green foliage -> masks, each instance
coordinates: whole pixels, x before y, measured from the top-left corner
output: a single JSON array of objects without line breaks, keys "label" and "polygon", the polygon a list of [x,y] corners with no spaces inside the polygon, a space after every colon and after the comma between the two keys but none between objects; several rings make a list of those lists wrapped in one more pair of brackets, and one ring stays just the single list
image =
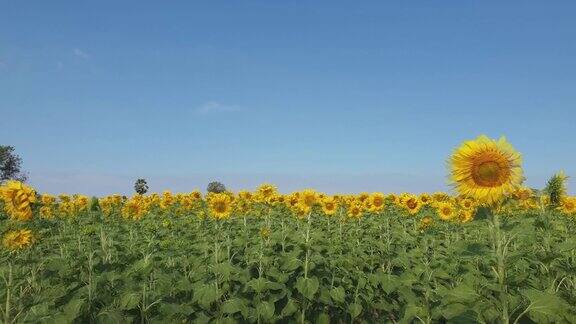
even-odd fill
[{"label": "green foliage", "polygon": [[562,170],[558,173],[553,175],[548,181],[544,191],[549,197],[550,201],[550,206],[554,208],[558,206],[561,202],[562,198],[566,196],[566,182],[568,178]]},{"label": "green foliage", "polygon": [[221,183],[217,181],[213,181],[215,182],[210,182],[207,187],[207,192],[216,193],[222,193],[226,191],[226,187]]},{"label": "green foliage", "polygon": [[27,180],[26,174],[21,171],[22,160],[14,151],[14,147],[10,146],[6,146],[0,145],[0,183],[1,183],[7,180],[17,180],[23,182]]},{"label": "green foliage", "polygon": [[[576,225],[573,219],[550,214],[538,215],[519,215],[502,219],[496,232],[490,217],[465,224],[437,222],[425,232],[418,229],[419,218],[396,214],[392,209],[354,221],[312,214],[308,232],[308,222],[291,217],[279,206],[260,216],[237,217],[218,223],[192,215],[149,215],[139,221],[128,221],[113,217],[106,218],[96,209],[81,217],[63,220],[36,219],[26,225],[37,234],[38,240],[31,248],[15,253],[0,249],[0,284],[0,322],[67,323],[237,322],[382,323],[392,322],[461,323],[502,323],[504,302],[510,322],[531,323],[573,323],[576,319],[576,239],[573,235]],[[508,243],[505,250],[497,250],[495,236]],[[3,219],[0,223],[0,233],[14,225]],[[270,237],[262,237],[259,230],[265,226],[270,229]],[[170,216],[171,227],[162,227],[162,221]],[[506,279],[499,282],[497,274],[502,269]]]},{"label": "green foliage", "polygon": [[139,178],[135,183],[134,188],[135,192],[141,195],[143,195],[147,192],[149,188],[147,183],[145,179]]},{"label": "green foliage", "polygon": [[94,197],[91,197],[88,208],[91,211],[96,212],[100,210],[99,201],[99,199],[98,198],[93,196]]}]

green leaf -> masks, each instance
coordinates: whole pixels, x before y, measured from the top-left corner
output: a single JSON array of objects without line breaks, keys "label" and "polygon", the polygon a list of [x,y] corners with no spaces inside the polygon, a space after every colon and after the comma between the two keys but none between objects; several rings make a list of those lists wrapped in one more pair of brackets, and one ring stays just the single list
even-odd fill
[{"label": "green leaf", "polygon": [[197,289],[194,293],[194,301],[196,302],[205,309],[209,309],[211,304],[220,298],[219,294],[217,294],[216,290],[214,285],[204,285]]},{"label": "green leaf", "polygon": [[236,298],[232,298],[223,303],[222,308],[222,312],[226,314],[233,314],[239,312],[240,312],[246,309],[246,301],[242,299]]},{"label": "green leaf", "polygon": [[301,261],[297,258],[293,257],[291,258],[285,258],[281,268],[282,270],[291,272],[297,269],[301,265]]},{"label": "green leaf", "polygon": [[330,316],[327,314],[323,312],[317,316],[315,324],[330,324]]},{"label": "green leaf", "polygon": [[259,316],[266,321],[271,321],[274,317],[274,315],[275,307],[273,302],[266,301],[262,301],[258,303],[256,303],[256,309]]},{"label": "green leaf", "polygon": [[467,312],[469,308],[466,306],[460,303],[454,303],[445,307],[443,311],[442,310],[442,315],[447,319],[449,320],[456,317],[461,315]]},{"label": "green leaf", "polygon": [[379,277],[380,281],[380,284],[383,290],[388,294],[389,294],[394,291],[399,287],[400,283],[398,277],[393,275],[384,273],[382,272]]},{"label": "green leaf", "polygon": [[251,288],[258,294],[259,294],[267,290],[266,278],[256,278],[251,280],[247,283],[247,286]]},{"label": "green leaf", "polygon": [[283,309],[281,313],[282,317],[290,316],[298,310],[298,306],[297,305],[292,299],[288,299],[288,301],[286,305]]},{"label": "green leaf", "polygon": [[530,300],[530,305],[528,306],[530,318],[537,322],[555,322],[562,318],[559,316],[569,312],[569,305],[561,298],[554,294],[534,289],[530,289],[522,291],[522,294]]},{"label": "green leaf", "polygon": [[340,303],[344,303],[345,299],[345,289],[342,287],[336,287],[332,289],[331,288],[330,295],[335,302]]},{"label": "green leaf", "polygon": [[140,301],[140,294],[138,293],[131,292],[123,295],[120,300],[120,309],[124,310],[128,310],[136,308],[139,305]]},{"label": "green leaf", "polygon": [[78,317],[80,313],[82,307],[85,303],[85,299],[73,299],[67,303],[63,308],[63,312],[64,314],[67,318],[72,320]]},{"label": "green leaf", "polygon": [[361,313],[363,309],[361,305],[357,303],[353,303],[348,306],[348,313],[352,316],[350,317],[354,318],[358,317]]},{"label": "green leaf", "polygon": [[295,286],[298,291],[305,297],[308,299],[313,300],[315,295],[318,290],[319,286],[319,282],[317,278],[316,277],[306,278],[300,277],[297,281]]},{"label": "green leaf", "polygon": [[411,304],[407,306],[406,306],[404,314],[403,321],[408,322],[412,322],[415,318],[420,317],[418,318],[423,318],[426,316],[426,312],[421,306],[413,305],[415,304]]},{"label": "green leaf", "polygon": [[478,295],[474,289],[470,286],[466,284],[461,284],[449,291],[450,300],[459,303],[472,303],[478,299]]}]

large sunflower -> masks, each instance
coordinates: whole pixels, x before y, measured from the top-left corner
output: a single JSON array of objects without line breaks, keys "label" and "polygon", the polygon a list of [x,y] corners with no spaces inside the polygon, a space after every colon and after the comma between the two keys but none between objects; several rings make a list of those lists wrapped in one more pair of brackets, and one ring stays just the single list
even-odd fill
[{"label": "large sunflower", "polygon": [[491,204],[498,201],[506,194],[511,193],[520,186],[524,178],[521,166],[522,159],[520,154],[502,137],[496,141],[481,134],[477,139],[464,142],[459,148],[455,150],[449,161],[451,176],[450,180],[460,194],[477,199],[481,203]]}]

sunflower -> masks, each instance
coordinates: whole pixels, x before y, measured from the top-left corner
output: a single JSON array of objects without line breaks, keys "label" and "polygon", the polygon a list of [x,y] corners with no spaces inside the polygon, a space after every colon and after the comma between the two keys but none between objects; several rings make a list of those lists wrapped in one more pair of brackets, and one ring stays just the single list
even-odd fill
[{"label": "sunflower", "polygon": [[363,192],[359,194],[357,198],[359,201],[363,203],[363,202],[369,198],[370,194],[366,192]]},{"label": "sunflower", "polygon": [[82,195],[78,195],[74,197],[73,203],[75,207],[78,211],[84,211],[88,209],[89,202],[89,198],[86,196]]},{"label": "sunflower", "polygon": [[369,196],[367,200],[369,203],[369,210],[372,212],[379,212],[383,210],[384,209],[385,199],[385,195],[379,192],[374,192]]},{"label": "sunflower", "polygon": [[476,139],[464,142],[459,148],[455,150],[449,161],[451,173],[451,182],[459,193],[465,196],[475,198],[481,203],[492,204],[501,200],[504,195],[512,192],[519,187],[523,180],[523,172],[521,166],[522,159],[520,154],[502,137],[497,141],[482,135]]},{"label": "sunflower", "polygon": [[524,188],[519,188],[513,192],[514,199],[515,198],[519,200],[522,201],[529,199],[533,196],[533,193],[532,189],[523,187]]},{"label": "sunflower", "polygon": [[311,207],[317,202],[318,198],[318,193],[312,189],[305,189],[307,190],[303,190],[300,194],[300,198],[301,202],[302,203],[310,207]]},{"label": "sunflower", "polygon": [[464,223],[468,222],[472,220],[474,216],[474,211],[472,210],[460,210],[458,213],[458,220],[463,223]]},{"label": "sunflower", "polygon": [[361,217],[363,211],[362,202],[358,201],[355,201],[348,206],[347,211],[347,215],[351,218],[355,218],[357,219]]},{"label": "sunflower", "polygon": [[42,206],[40,209],[40,217],[44,219],[51,219],[54,217],[52,208],[49,206]]},{"label": "sunflower", "polygon": [[423,205],[427,205],[431,203],[432,201],[432,197],[430,195],[426,193],[422,193],[421,195],[420,193],[419,199],[422,204]]},{"label": "sunflower", "polygon": [[338,208],[338,204],[337,200],[333,197],[325,197],[325,198],[321,200],[321,206],[323,211],[325,215],[331,216],[335,214]]},{"label": "sunflower", "polygon": [[567,197],[563,198],[559,207],[560,210],[565,214],[569,215],[576,214],[576,197]]},{"label": "sunflower", "polygon": [[308,205],[303,203],[302,201],[298,201],[294,206],[292,209],[294,213],[297,217],[301,219],[305,218],[309,215],[310,215],[311,210],[311,206]]},{"label": "sunflower", "polygon": [[417,196],[411,195],[407,195],[403,197],[402,201],[402,205],[408,212],[411,215],[418,213],[422,206],[422,204],[418,198]]},{"label": "sunflower", "polygon": [[466,210],[469,210],[474,209],[475,205],[475,203],[473,199],[469,198],[462,198],[464,199],[460,199],[459,202],[460,207]]},{"label": "sunflower", "polygon": [[270,197],[277,195],[277,189],[274,185],[264,183],[266,184],[261,184],[257,189],[255,196],[256,200],[259,202],[264,202],[268,201]]},{"label": "sunflower", "polygon": [[25,248],[29,246],[33,243],[34,237],[32,234],[31,230],[23,229],[21,230],[17,230],[11,231],[5,234],[3,240],[3,244],[7,249],[12,250],[17,250]]},{"label": "sunflower", "polygon": [[36,195],[34,189],[18,181],[7,181],[3,186],[0,187],[0,198],[4,201],[6,210],[10,217],[15,220],[26,221],[31,219],[33,215],[31,206],[36,200]]},{"label": "sunflower", "polygon": [[162,209],[166,209],[170,207],[174,202],[175,198],[174,197],[170,191],[164,191],[160,203],[160,208]]},{"label": "sunflower", "polygon": [[437,203],[445,201],[450,199],[450,197],[447,193],[443,192],[436,192],[432,194],[433,203]]},{"label": "sunflower", "polygon": [[42,194],[40,200],[42,204],[42,205],[47,206],[53,205],[56,201],[56,197],[53,196],[48,194]]},{"label": "sunflower", "polygon": [[215,219],[226,219],[230,217],[232,210],[232,202],[230,196],[224,193],[214,193],[210,198],[208,202],[210,213]]},{"label": "sunflower", "polygon": [[290,208],[295,208],[295,207],[298,203],[300,199],[299,198],[299,193],[297,192],[287,195],[285,200],[285,204]]},{"label": "sunflower", "polygon": [[429,216],[424,216],[420,222],[419,227],[420,230],[424,230],[430,227],[433,223],[433,218]]},{"label": "sunflower", "polygon": [[135,220],[139,220],[147,214],[149,210],[150,204],[142,195],[135,195],[126,201],[126,202],[122,208],[121,213],[124,218],[129,219]]},{"label": "sunflower", "polygon": [[456,209],[454,205],[450,203],[446,202],[441,202],[437,204],[437,210],[438,214],[441,219],[446,221],[455,218],[456,214]]},{"label": "sunflower", "polygon": [[202,195],[200,191],[196,190],[192,191],[189,195],[189,197],[190,197],[194,200],[200,200],[202,199]]}]

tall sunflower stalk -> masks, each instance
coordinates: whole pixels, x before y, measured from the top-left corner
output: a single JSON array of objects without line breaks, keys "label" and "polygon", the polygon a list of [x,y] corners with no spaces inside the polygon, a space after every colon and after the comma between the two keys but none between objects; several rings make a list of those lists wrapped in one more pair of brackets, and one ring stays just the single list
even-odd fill
[{"label": "tall sunflower stalk", "polygon": [[465,142],[455,150],[449,161],[452,183],[460,195],[473,198],[481,204],[490,208],[492,248],[496,258],[496,263],[493,268],[499,288],[499,301],[501,313],[501,322],[509,323],[508,289],[506,276],[508,248],[514,237],[508,237],[501,231],[500,208],[505,197],[519,188],[524,179],[521,165],[522,161],[521,155],[502,137],[498,140],[491,139],[481,134],[477,139]]}]

